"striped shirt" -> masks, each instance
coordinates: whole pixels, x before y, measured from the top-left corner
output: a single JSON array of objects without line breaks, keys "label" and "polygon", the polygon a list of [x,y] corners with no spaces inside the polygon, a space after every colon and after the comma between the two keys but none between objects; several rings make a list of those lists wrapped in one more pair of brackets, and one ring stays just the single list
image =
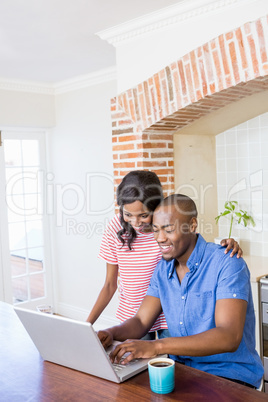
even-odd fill
[{"label": "striped shirt", "polygon": [[[119,294],[120,296],[119,305],[116,316],[121,322],[134,316],[147,292],[151,277],[157,264],[161,259],[161,252],[152,232],[146,233],[137,231],[137,236],[131,246],[130,251],[126,242],[123,247],[121,242],[117,236],[117,232],[122,229],[119,219],[119,215],[115,215],[107,227],[103,236],[100,248],[99,258],[104,259],[108,264],[118,265],[119,273]],[[162,329],[166,329],[167,325],[163,314],[161,314],[156,321],[150,331]]]}]

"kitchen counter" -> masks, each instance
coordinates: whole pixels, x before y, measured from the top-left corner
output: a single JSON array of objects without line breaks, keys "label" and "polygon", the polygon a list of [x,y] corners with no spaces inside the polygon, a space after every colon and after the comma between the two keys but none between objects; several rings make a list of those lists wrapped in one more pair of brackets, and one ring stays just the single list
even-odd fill
[{"label": "kitchen counter", "polygon": [[255,329],[256,349],[262,358],[262,353],[261,330],[261,315],[260,290],[260,278],[268,274],[268,257],[258,256],[254,256],[244,255],[243,257],[247,264],[251,275],[251,285],[252,293],[254,308],[256,323]]}]

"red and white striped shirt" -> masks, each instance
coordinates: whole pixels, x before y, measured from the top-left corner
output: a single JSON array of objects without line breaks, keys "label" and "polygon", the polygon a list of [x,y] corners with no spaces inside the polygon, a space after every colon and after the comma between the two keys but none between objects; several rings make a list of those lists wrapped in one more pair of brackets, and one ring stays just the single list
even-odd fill
[{"label": "red and white striped shirt", "polygon": [[[122,247],[122,243],[117,236],[117,232],[122,229],[119,219],[119,215],[115,215],[107,227],[103,236],[100,248],[99,257],[103,259],[109,264],[118,265],[119,273],[119,294],[120,296],[119,305],[116,316],[120,321],[124,321],[129,318],[133,317],[137,311],[147,291],[151,277],[157,264],[161,259],[161,252],[152,232],[149,233],[137,232],[137,236],[131,245],[131,251],[128,247],[127,242]],[[158,318],[150,331],[168,328],[163,314],[163,312]]]}]

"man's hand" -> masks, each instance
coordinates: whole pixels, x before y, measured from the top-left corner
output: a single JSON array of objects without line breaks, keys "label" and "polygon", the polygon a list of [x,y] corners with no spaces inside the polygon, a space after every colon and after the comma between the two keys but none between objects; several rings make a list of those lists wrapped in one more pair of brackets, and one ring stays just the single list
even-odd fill
[{"label": "man's hand", "polygon": [[232,249],[234,250],[231,252],[230,257],[233,257],[237,252],[237,258],[238,258],[242,257],[243,253],[243,251],[240,246],[239,243],[232,238],[227,238],[229,239],[224,239],[220,241],[221,246],[226,246],[225,254],[226,254]]},{"label": "man's hand", "polygon": [[97,334],[102,344],[105,349],[109,347],[112,343],[113,341],[113,337],[112,333],[108,330],[99,330]]},{"label": "man's hand", "polygon": [[[158,341],[154,341],[132,340],[130,339],[123,342],[116,346],[114,350],[110,354],[110,358],[112,362],[123,364],[126,364],[132,360],[138,358],[152,358],[157,356],[157,350],[156,346]],[[122,357],[126,354],[128,355],[121,361]]]}]

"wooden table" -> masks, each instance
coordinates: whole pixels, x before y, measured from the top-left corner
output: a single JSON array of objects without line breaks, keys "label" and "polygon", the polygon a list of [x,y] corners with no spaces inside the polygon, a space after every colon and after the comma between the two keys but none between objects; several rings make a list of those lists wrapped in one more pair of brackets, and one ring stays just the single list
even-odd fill
[{"label": "wooden table", "polygon": [[151,401],[195,401],[219,402],[224,401],[233,402],[237,401],[246,402],[268,401],[268,395],[200,371],[176,363],[175,373],[175,389],[172,393],[165,395],[159,395],[152,392],[149,385],[148,370],[121,384],[114,383],[48,362],[44,362],[15,313],[11,305],[0,302],[0,402],[7,402],[58,402],[71,401],[75,402],[98,401],[121,401],[134,402]]}]

